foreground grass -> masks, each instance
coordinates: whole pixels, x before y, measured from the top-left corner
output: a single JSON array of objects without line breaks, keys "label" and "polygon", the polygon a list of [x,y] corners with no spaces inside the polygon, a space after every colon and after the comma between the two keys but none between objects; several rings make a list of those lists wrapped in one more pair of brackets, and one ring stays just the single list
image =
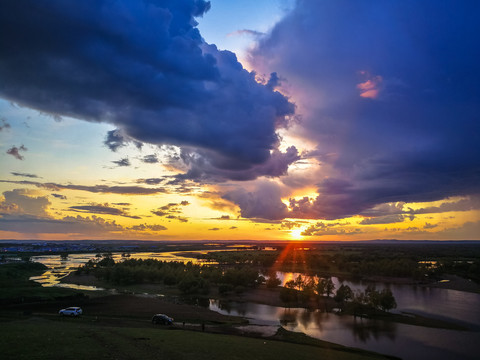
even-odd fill
[{"label": "foreground grass", "polygon": [[3,359],[120,359],[176,359],[191,360],[258,359],[267,360],[294,359],[299,360],[318,359],[352,360],[357,359],[386,359],[380,355],[350,352],[320,347],[315,344],[301,344],[237,336],[148,327],[142,328],[101,326],[88,319],[50,319],[33,317],[28,319],[19,319],[0,322],[0,349]]}]

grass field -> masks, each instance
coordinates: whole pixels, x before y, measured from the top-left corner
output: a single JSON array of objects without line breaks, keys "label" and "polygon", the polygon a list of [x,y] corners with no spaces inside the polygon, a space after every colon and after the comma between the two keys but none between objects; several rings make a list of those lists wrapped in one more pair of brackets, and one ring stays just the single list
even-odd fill
[{"label": "grass field", "polygon": [[[149,326],[141,327],[113,327],[96,323],[89,318],[59,318],[30,317],[14,319],[4,317],[0,323],[0,347],[2,359],[108,359],[182,359],[186,360],[245,359],[279,360],[284,359],[306,360],[333,359],[337,360],[370,359],[385,359],[385,357],[354,350],[342,351],[334,349],[322,348],[322,344],[313,342],[310,345],[256,338],[245,337]],[[286,341],[295,341],[295,335]]]}]

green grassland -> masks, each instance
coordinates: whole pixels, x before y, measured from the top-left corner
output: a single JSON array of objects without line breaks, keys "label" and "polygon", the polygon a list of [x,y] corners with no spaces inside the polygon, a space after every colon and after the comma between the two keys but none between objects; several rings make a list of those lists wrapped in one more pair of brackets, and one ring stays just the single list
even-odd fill
[{"label": "green grassland", "polygon": [[2,359],[114,359],[171,359],[198,360],[251,359],[274,360],[289,359],[304,360],[334,359],[338,360],[369,359],[386,359],[387,357],[323,342],[286,332],[280,336],[281,340],[256,338],[182,330],[164,327],[155,327],[148,325],[144,327],[106,326],[96,323],[89,318],[58,318],[30,317],[22,319],[4,319],[0,324],[0,347]]}]

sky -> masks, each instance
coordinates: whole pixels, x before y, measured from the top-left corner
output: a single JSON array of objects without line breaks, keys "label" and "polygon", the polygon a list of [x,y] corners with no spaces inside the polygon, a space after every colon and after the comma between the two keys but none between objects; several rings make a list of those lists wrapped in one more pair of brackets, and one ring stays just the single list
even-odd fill
[{"label": "sky", "polygon": [[480,91],[479,3],[475,1],[423,0],[386,1],[322,0],[103,0],[67,1],[9,0],[0,2],[0,186],[0,239],[80,240],[85,239],[194,240],[330,240],[347,241],[381,239],[418,240],[480,240]]}]

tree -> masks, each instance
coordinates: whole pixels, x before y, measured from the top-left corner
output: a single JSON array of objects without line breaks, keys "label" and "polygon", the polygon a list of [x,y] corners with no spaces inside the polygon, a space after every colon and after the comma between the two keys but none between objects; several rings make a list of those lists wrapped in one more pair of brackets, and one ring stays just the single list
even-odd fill
[{"label": "tree", "polygon": [[295,287],[298,290],[303,290],[303,289],[305,285],[305,281],[302,275],[298,275],[294,281]]},{"label": "tree", "polygon": [[365,290],[365,298],[367,302],[371,307],[375,309],[379,308],[380,302],[380,293],[376,290],[374,285],[368,285]]},{"label": "tree", "polygon": [[334,297],[334,300],[338,303],[343,303],[346,301],[352,300],[354,295],[352,290],[351,289],[348,285],[344,285],[342,284],[338,289]]},{"label": "tree", "polygon": [[291,287],[282,287],[280,293],[280,297],[281,301],[285,303],[287,305],[297,302],[297,290]]},{"label": "tree", "polygon": [[397,307],[397,304],[393,294],[390,289],[386,288],[380,292],[380,299],[379,303],[380,307],[383,311],[388,311]]},{"label": "tree", "polygon": [[323,278],[317,283],[316,288],[318,295],[323,296],[323,294],[327,294],[327,297],[331,297],[330,296],[333,292],[335,288],[335,286],[333,282],[330,277],[328,278]]},{"label": "tree", "polygon": [[276,273],[272,273],[269,277],[266,283],[267,288],[275,288],[280,285],[281,285],[281,280],[277,277]]}]

